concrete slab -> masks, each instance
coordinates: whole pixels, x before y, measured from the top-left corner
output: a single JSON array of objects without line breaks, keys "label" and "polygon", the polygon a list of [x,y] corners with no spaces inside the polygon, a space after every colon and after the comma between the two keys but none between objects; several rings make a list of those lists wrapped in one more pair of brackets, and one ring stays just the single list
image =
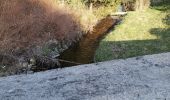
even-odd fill
[{"label": "concrete slab", "polygon": [[127,15],[127,12],[114,12],[116,13],[112,13],[109,15],[114,16],[123,16]]},{"label": "concrete slab", "polygon": [[160,54],[150,55],[132,58],[109,61],[95,64],[82,65],[68,68],[59,69],[32,74],[24,75],[20,75],[5,77],[0,77],[0,100],[170,100],[170,53],[164,53]]}]

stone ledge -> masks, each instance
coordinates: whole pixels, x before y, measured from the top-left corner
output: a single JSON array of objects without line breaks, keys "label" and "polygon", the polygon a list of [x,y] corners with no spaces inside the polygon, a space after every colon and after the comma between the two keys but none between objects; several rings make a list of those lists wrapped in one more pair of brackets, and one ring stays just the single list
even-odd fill
[{"label": "stone ledge", "polygon": [[61,100],[170,100],[170,53],[163,53],[161,54],[148,55],[139,57],[109,61],[95,64],[82,65],[73,67],[54,70],[25,75],[20,75],[5,77],[0,77],[0,96],[1,100]]}]

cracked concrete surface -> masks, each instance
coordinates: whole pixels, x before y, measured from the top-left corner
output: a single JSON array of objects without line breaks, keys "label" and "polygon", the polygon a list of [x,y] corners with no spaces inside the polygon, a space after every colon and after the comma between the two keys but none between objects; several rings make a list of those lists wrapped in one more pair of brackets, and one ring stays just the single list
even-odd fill
[{"label": "cracked concrete surface", "polygon": [[42,72],[32,74],[11,76],[7,77],[0,77],[0,100],[170,100],[170,53],[164,53],[160,54],[150,55],[132,58],[116,60],[98,63],[94,64],[82,65],[68,68],[58,69]]}]

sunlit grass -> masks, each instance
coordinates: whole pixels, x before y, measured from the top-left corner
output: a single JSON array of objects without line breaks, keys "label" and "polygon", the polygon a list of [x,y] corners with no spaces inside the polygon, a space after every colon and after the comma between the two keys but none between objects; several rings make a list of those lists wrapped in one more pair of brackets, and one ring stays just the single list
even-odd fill
[{"label": "sunlit grass", "polygon": [[128,14],[125,18],[121,24],[122,25],[117,26],[115,30],[110,33],[104,40],[105,41],[121,41],[138,40],[143,40],[158,39],[159,37],[155,35],[150,33],[150,29],[155,28],[165,28],[165,26],[163,22],[162,24],[162,20],[165,16],[163,13],[162,15],[160,11],[151,10],[155,12],[148,11],[146,12],[129,12]]},{"label": "sunlit grass", "polygon": [[[165,52],[170,51],[170,32],[169,28],[170,28],[168,24],[164,22],[164,20],[167,16],[168,13],[169,15],[169,11],[164,11],[153,9],[148,9],[148,10],[140,12],[128,12],[128,14],[119,25],[104,38],[96,52],[96,56],[95,57],[96,61],[102,61],[114,59],[131,57],[136,56]],[[169,19],[165,21],[168,22]]]}]

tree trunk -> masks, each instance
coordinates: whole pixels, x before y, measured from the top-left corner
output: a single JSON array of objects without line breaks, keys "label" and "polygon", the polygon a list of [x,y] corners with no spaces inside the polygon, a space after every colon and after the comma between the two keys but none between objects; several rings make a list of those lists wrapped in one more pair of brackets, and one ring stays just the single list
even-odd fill
[{"label": "tree trunk", "polygon": [[144,1],[143,0],[139,0],[139,9],[140,11],[144,9]]},{"label": "tree trunk", "polygon": [[61,2],[61,6],[64,6],[65,5],[65,1],[63,0]]},{"label": "tree trunk", "polygon": [[93,13],[93,3],[90,3],[89,9],[91,13],[92,11]]},{"label": "tree trunk", "polygon": [[136,10],[140,10],[140,11],[145,9],[148,8],[149,8],[150,4],[150,0],[136,0],[136,8],[135,6]]},{"label": "tree trunk", "polygon": [[149,7],[151,3],[151,1],[149,0],[144,0],[144,2],[145,8],[149,8]]},{"label": "tree trunk", "polygon": [[140,5],[139,0],[136,0],[135,9],[135,10],[139,10],[139,3]]}]

